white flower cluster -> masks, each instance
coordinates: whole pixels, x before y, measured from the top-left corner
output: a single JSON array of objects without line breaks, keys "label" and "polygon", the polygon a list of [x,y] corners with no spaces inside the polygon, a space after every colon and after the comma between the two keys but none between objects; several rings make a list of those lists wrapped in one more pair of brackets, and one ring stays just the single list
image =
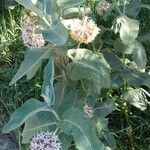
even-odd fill
[{"label": "white flower cluster", "polygon": [[86,103],[85,103],[83,108],[84,112],[87,117],[92,118],[93,116],[94,111],[92,107],[91,107]]},{"label": "white flower cluster", "polygon": [[99,15],[102,15],[107,12],[111,5],[110,3],[105,0],[104,0],[100,2],[99,2],[96,7],[96,10]]},{"label": "white flower cluster", "polygon": [[61,142],[58,137],[54,132],[50,132],[46,131],[48,132],[37,133],[37,135],[32,138],[30,142],[30,150],[60,150],[62,149],[61,144]]},{"label": "white flower cluster", "polygon": [[37,21],[37,20],[36,16],[27,16],[24,20],[22,24],[22,37],[24,44],[28,47],[33,48],[37,47],[38,48],[44,46],[44,42],[45,44],[42,34],[38,33],[36,33],[36,32],[39,27],[36,23]]},{"label": "white flower cluster", "polygon": [[64,21],[64,24],[69,31],[69,33],[72,39],[78,43],[83,43],[87,44],[93,41],[99,33],[100,29],[97,26],[94,21],[89,18],[89,17],[86,16],[82,19],[69,19]]}]

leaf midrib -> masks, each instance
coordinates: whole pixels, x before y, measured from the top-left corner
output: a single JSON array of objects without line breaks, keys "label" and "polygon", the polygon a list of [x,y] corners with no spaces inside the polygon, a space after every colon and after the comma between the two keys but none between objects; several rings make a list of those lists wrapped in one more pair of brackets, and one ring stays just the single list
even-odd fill
[{"label": "leaf midrib", "polygon": [[81,64],[87,67],[88,67],[96,72],[101,76],[104,77],[107,82],[108,82],[107,78],[103,75],[102,75],[100,71],[97,70],[93,67],[87,64],[80,61],[79,62],[75,61],[75,63]]},{"label": "leaf midrib", "polygon": [[76,124],[72,121],[65,119],[64,120],[64,121],[69,122],[71,124],[72,124],[78,128],[79,128],[79,129],[83,134],[85,138],[88,142],[90,145],[90,149],[88,150],[92,150],[92,147],[90,141],[87,137],[83,130],[82,131],[82,127],[81,129],[80,126]]}]

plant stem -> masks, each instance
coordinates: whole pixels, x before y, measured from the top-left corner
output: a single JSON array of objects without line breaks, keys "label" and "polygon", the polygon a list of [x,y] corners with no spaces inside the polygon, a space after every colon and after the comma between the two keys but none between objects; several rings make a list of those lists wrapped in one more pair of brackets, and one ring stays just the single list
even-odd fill
[{"label": "plant stem", "polygon": [[92,42],[93,51],[96,52],[95,44],[96,43]]},{"label": "plant stem", "polygon": [[123,16],[125,14],[126,4],[125,5],[125,0],[123,0]]},{"label": "plant stem", "polygon": [[54,132],[55,135],[58,131],[60,129],[57,127]]},{"label": "plant stem", "polygon": [[119,15],[122,15],[122,13],[119,7],[118,6],[117,2],[115,0],[115,5],[117,12],[118,10]]},{"label": "plant stem", "polygon": [[123,53],[123,63],[125,66],[125,53]]},{"label": "plant stem", "polygon": [[52,108],[52,110],[51,111],[58,121],[60,121],[61,120],[59,116],[56,111]]},{"label": "plant stem", "polygon": [[77,49],[79,49],[81,44],[79,43],[78,42]]}]

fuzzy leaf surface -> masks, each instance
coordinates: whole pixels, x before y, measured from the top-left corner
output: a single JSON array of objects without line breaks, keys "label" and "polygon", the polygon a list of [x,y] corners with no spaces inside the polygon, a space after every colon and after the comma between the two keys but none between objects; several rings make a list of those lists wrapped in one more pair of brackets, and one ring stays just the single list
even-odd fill
[{"label": "fuzzy leaf surface", "polygon": [[122,16],[122,18],[123,22],[121,23],[120,32],[120,37],[123,43],[125,44],[129,44],[133,42],[134,42],[138,35],[139,27],[139,22],[137,20],[131,19],[126,16]]},{"label": "fuzzy leaf surface", "polygon": [[123,93],[123,98],[130,103],[141,110],[145,111],[144,110],[148,107],[147,106],[148,101],[146,96],[149,96],[150,98],[150,94],[146,92],[145,91],[145,90],[141,88],[135,89],[129,88],[131,89],[129,89]]},{"label": "fuzzy leaf surface", "polygon": [[57,45],[62,45],[66,43],[68,39],[68,32],[67,30],[64,26],[59,20],[57,23],[58,24],[54,24],[50,27],[45,30],[43,30],[43,34],[42,32],[44,40]]},{"label": "fuzzy leaf surface", "polygon": [[60,128],[62,129],[64,133],[68,135],[72,135],[74,139],[75,145],[76,143],[76,148],[80,150],[104,150],[105,148],[105,147],[101,142],[96,135],[95,130],[94,124],[93,124],[89,118],[85,117],[84,113],[79,110],[80,109],[75,108],[71,108],[63,114],[63,120],[60,124]]},{"label": "fuzzy leaf surface", "polygon": [[99,55],[93,54],[90,50],[84,49],[70,49],[72,50],[68,50],[68,55],[73,61],[68,66],[68,75],[70,78],[71,79],[75,81],[77,80],[84,79],[90,79],[96,83],[97,85],[105,88],[109,88],[110,86],[110,77],[109,72],[110,74],[109,65],[105,63],[104,62],[102,58],[102,60],[97,56]]},{"label": "fuzzy leaf surface", "polygon": [[52,58],[52,51],[50,49],[46,48],[39,48],[37,49],[35,48],[33,49],[28,50],[25,56],[25,58],[21,64],[19,69],[13,78],[10,84],[11,85],[15,83],[21,78],[25,75],[27,75],[27,78],[30,79],[35,73],[35,71],[37,71],[41,64],[43,59],[48,58],[50,54]]},{"label": "fuzzy leaf surface", "polygon": [[50,106],[54,104],[55,98],[53,83],[54,73],[55,72],[54,67],[54,61],[52,58],[45,67],[44,72],[44,79],[42,87],[42,95],[44,99],[48,106]]},{"label": "fuzzy leaf surface", "polygon": [[147,59],[145,50],[141,43],[137,42],[136,43],[135,50],[132,56],[132,57],[134,61],[141,70],[144,69],[147,63]]},{"label": "fuzzy leaf surface", "polygon": [[69,7],[77,6],[78,5],[86,1],[84,0],[57,0],[57,2],[60,8],[61,7],[63,9]]},{"label": "fuzzy leaf surface", "polygon": [[29,118],[33,115],[37,113],[38,112],[45,111],[49,111],[51,110],[44,105],[46,104],[35,99],[32,98],[30,99],[26,102],[12,114],[10,119],[8,123],[4,126],[3,131],[3,133],[7,133],[15,129],[21,125]]},{"label": "fuzzy leaf surface", "polygon": [[54,119],[54,115],[53,117],[51,112],[39,112],[37,113],[32,116],[27,120],[26,120],[24,128],[22,134],[21,134],[23,138],[22,141],[24,143],[28,143],[33,136],[37,133],[43,132],[47,132],[48,130],[52,130],[52,127],[54,127],[56,123]]},{"label": "fuzzy leaf surface", "polygon": [[105,117],[109,114],[116,109],[116,106],[113,100],[114,99],[110,99],[106,100],[106,101],[101,103],[100,105],[95,108],[95,113],[99,115],[101,117]]}]

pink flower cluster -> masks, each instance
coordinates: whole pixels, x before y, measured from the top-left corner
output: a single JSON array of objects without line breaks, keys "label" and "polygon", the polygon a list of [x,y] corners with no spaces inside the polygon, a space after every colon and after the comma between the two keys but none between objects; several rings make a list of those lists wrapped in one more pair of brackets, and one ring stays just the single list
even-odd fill
[{"label": "pink flower cluster", "polygon": [[30,48],[36,48],[36,47],[38,48],[44,46],[44,42],[45,44],[43,37],[41,33],[37,33],[37,31],[39,27],[36,23],[37,21],[37,20],[36,16],[27,16],[24,20],[22,24],[22,38],[25,45]]},{"label": "pink flower cluster", "polygon": [[92,107],[91,107],[86,103],[85,103],[83,108],[84,112],[87,117],[92,118],[93,116],[94,111]]},{"label": "pink flower cluster", "polygon": [[96,10],[99,15],[102,15],[107,12],[111,5],[110,4],[110,3],[105,0],[104,0],[100,2],[99,2],[96,7]]},{"label": "pink flower cluster", "polygon": [[61,142],[58,137],[54,132],[50,132],[46,131],[48,132],[37,133],[37,135],[32,138],[30,142],[30,150],[60,150],[62,149],[61,144]]}]

